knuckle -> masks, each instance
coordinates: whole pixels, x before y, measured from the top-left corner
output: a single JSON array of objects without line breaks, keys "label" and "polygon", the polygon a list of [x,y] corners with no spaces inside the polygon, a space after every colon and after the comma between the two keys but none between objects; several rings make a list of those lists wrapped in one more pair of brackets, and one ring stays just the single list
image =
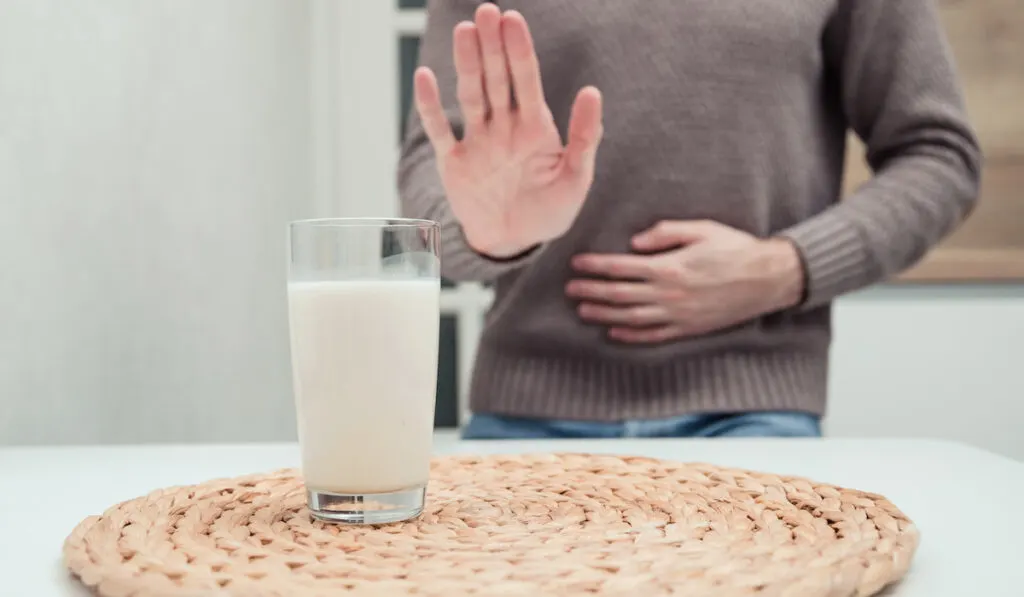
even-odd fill
[{"label": "knuckle", "polygon": [[684,305],[688,295],[682,288],[672,288],[664,291],[662,296],[664,301],[676,305]]},{"label": "knuckle", "polygon": [[653,267],[653,273],[658,277],[671,280],[674,280],[680,277],[680,266],[670,261],[658,261]]}]

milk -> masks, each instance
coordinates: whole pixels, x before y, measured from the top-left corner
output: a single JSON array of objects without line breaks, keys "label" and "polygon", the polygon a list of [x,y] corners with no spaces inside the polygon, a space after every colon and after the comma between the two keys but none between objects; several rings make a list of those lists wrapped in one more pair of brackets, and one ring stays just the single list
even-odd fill
[{"label": "milk", "polygon": [[436,280],[373,280],[290,283],[288,288],[293,376],[303,473],[308,490],[347,494],[383,493],[414,488],[427,483],[432,439],[436,384],[440,285]]}]

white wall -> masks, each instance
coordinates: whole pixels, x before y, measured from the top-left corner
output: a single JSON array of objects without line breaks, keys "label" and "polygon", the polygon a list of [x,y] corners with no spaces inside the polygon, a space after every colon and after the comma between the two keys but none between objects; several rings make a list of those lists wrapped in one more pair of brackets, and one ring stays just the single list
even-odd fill
[{"label": "white wall", "polygon": [[1024,460],[1024,370],[1024,285],[998,286],[896,286],[875,288],[843,298],[836,307],[831,384],[831,409],[825,428],[831,436],[908,436],[945,438],[963,441]]},{"label": "white wall", "polygon": [[0,443],[268,439],[294,436],[284,312],[285,222],[311,213],[309,4],[290,0],[0,0]]}]

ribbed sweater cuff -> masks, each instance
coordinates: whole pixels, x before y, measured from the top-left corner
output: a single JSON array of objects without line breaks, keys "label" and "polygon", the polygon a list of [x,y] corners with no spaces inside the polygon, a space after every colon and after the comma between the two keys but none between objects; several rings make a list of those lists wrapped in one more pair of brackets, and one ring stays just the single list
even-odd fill
[{"label": "ribbed sweater cuff", "polygon": [[826,304],[844,293],[857,289],[873,282],[871,257],[864,238],[856,226],[843,213],[827,212],[782,231],[778,236],[789,239],[797,248],[805,269],[805,299],[798,309],[803,310],[812,309]]},{"label": "ribbed sweater cuff", "polygon": [[477,252],[468,243],[461,225],[447,208],[439,221],[442,262],[442,269],[446,276],[458,280],[470,280],[483,282],[492,281],[507,272],[522,267],[536,258],[543,248],[535,247],[519,255],[506,259],[495,259]]}]

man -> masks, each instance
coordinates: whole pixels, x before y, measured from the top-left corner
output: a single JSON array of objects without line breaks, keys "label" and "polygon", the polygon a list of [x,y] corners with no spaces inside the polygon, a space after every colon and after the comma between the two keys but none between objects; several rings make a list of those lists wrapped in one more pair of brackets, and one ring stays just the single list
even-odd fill
[{"label": "man", "polygon": [[[470,438],[757,435],[816,436],[825,408],[832,300],[910,267],[970,213],[978,192],[980,152],[966,117],[951,58],[931,0],[812,0],[792,4],[765,0],[517,0],[515,10],[470,0],[433,0],[415,79],[415,102],[398,173],[405,215],[436,220],[441,224],[443,275],[454,280],[493,281],[496,297],[480,344],[470,393],[473,417],[463,434]],[[850,196],[839,202],[847,130],[863,138],[874,177]]]}]

